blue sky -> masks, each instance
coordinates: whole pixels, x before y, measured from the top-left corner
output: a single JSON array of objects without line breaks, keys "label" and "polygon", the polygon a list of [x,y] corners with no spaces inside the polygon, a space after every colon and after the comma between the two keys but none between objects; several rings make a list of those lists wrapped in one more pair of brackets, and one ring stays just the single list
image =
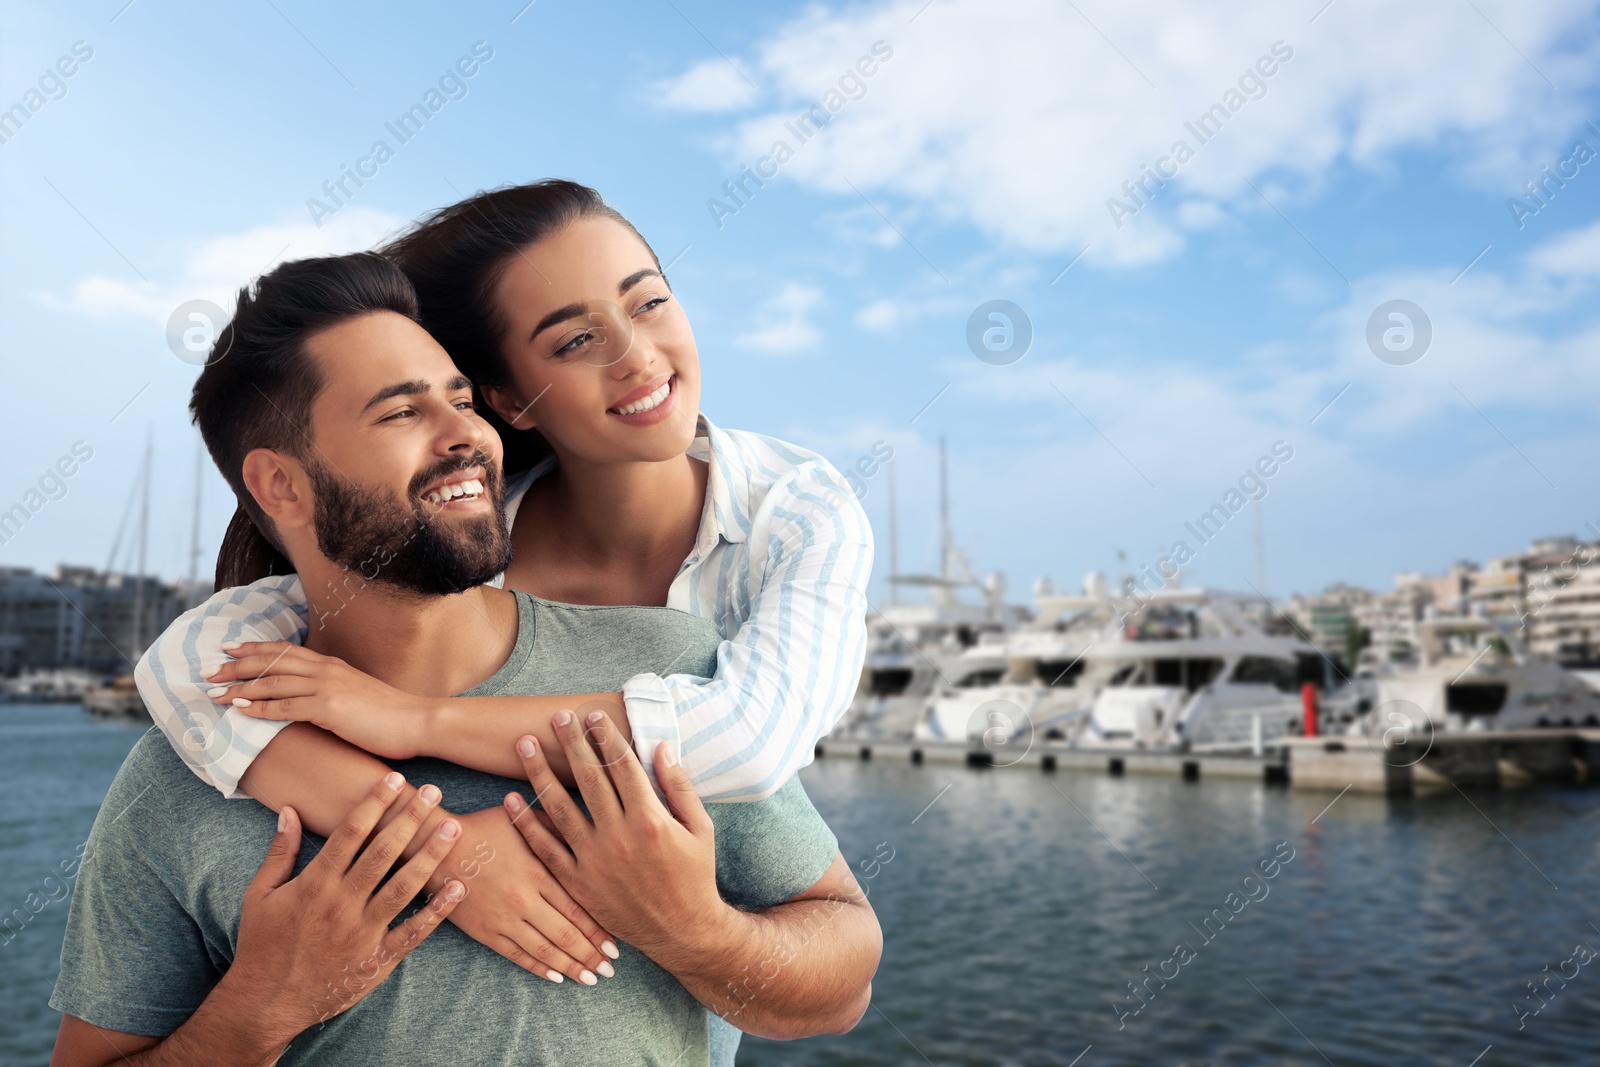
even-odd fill
[{"label": "blue sky", "polygon": [[[1255,3],[1198,13],[1182,3],[915,2],[802,5],[715,4],[703,0],[372,5],[359,11],[293,0],[220,5],[117,1],[6,7],[0,43],[0,107],[39,105],[0,147],[7,417],[0,421],[0,510],[14,504],[80,439],[95,454],[0,552],[0,564],[104,563],[148,432],[157,452],[151,566],[172,577],[187,571],[195,437],[183,411],[195,367],[173,356],[164,336],[171,311],[192,298],[218,301],[277,260],[364,247],[422,212],[482,187],[559,175],[595,184],[657,247],[695,327],[706,379],[703,409],[720,423],[794,439],[848,467],[883,440],[895,450],[903,568],[934,566],[937,439],[948,438],[956,534],[982,569],[1003,569],[1020,596],[1039,574],[1076,588],[1085,571],[1151,562],[1182,538],[1196,551],[1186,581],[1241,589],[1252,568],[1248,512],[1203,547],[1184,530],[1280,440],[1294,452],[1269,478],[1263,507],[1268,591],[1281,596],[1344,579],[1385,587],[1395,572],[1518,550],[1534,537],[1600,526],[1600,300],[1600,160],[1579,160],[1578,142],[1600,153],[1600,23],[1594,3]],[[1404,366],[1379,361],[1366,340],[1371,313],[1391,299],[1420,306],[1433,329],[1427,352]],[[1022,359],[981,361],[967,345],[968,316],[994,298],[1022,307],[1034,336]],[[317,219],[307,202],[383,139],[394,152],[334,213]],[[442,89],[425,128],[404,144],[385,129],[477,46],[493,56]],[[233,506],[218,476],[206,473],[202,572]],[[865,483],[881,551],[873,598],[886,596],[887,473]],[[739,204],[722,191],[748,165],[774,175]],[[1138,205],[1122,188],[1159,164],[1171,177]],[[803,141],[784,125],[820,103],[829,120]],[[93,53],[58,82],[45,75],[80,42]],[[1186,127],[1216,104],[1224,119],[1203,143]],[[1523,188],[1546,168],[1569,175],[1532,201]]]}]

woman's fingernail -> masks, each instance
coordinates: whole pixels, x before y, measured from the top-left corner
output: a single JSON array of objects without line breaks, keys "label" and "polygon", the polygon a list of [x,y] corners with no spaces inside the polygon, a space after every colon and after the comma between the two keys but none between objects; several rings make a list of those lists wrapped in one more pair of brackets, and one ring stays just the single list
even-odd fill
[{"label": "woman's fingernail", "polygon": [[594,973],[586,969],[580,972],[579,978],[582,983],[589,986],[597,985],[598,979]]},{"label": "woman's fingernail", "polygon": [[439,836],[445,840],[454,840],[460,835],[460,824],[453,820],[448,820],[441,825],[439,832]]},{"label": "woman's fingernail", "polygon": [[599,711],[594,711],[589,714],[586,721],[591,725],[598,725],[603,719],[603,714]]},{"label": "woman's fingernail", "polygon": [[231,702],[234,707],[241,708],[247,708],[252,705],[252,701],[246,698],[238,697],[234,697]]},{"label": "woman's fingernail", "polygon": [[535,741],[532,737],[524,736],[518,740],[516,747],[519,755],[525,758],[531,758],[535,755],[537,750]]},{"label": "woman's fingernail", "polygon": [[560,727],[564,727],[572,723],[573,719],[573,713],[569,710],[564,709],[558,711],[553,717],[552,721],[555,726]]},{"label": "woman's fingernail", "polygon": [[231,641],[220,644],[223,651],[232,651],[237,649],[242,646],[242,642],[236,641]]},{"label": "woman's fingernail", "polygon": [[604,977],[609,978],[614,977],[615,971],[612,965],[609,961],[604,961],[598,965],[597,970],[598,974]]},{"label": "woman's fingernail", "polygon": [[431,807],[439,802],[441,795],[440,790],[431,783],[422,787],[419,791],[419,796],[425,804]]},{"label": "woman's fingernail", "polygon": [[219,698],[225,696],[229,691],[227,687],[223,686],[217,686],[208,690],[208,696],[215,698]]},{"label": "woman's fingernail", "polygon": [[384,785],[392,792],[398,792],[404,783],[404,777],[398,772],[392,771],[384,777]]},{"label": "woman's fingernail", "polygon": [[546,978],[553,983],[560,984],[564,981],[564,976],[555,970],[546,971]]},{"label": "woman's fingernail", "polygon": [[220,664],[203,669],[199,672],[201,677],[208,680],[221,671],[221,664]]},{"label": "woman's fingernail", "polygon": [[614,960],[618,958],[620,954],[617,945],[609,939],[602,942],[601,949],[607,956]]}]

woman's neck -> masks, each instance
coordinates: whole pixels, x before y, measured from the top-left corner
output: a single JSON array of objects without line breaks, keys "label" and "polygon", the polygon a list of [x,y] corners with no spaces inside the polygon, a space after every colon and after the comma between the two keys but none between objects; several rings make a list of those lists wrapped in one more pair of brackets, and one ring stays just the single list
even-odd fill
[{"label": "woman's neck", "polygon": [[536,540],[559,551],[560,555],[598,566],[634,570],[649,569],[670,561],[673,571],[693,547],[703,510],[708,469],[706,464],[683,455],[661,462],[595,464],[563,456],[557,471],[534,485],[541,501]]}]

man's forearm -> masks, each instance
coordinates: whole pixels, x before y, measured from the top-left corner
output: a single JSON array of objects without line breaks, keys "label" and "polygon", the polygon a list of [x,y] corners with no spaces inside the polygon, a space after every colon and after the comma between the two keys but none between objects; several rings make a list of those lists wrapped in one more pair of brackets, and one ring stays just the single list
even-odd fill
[{"label": "man's forearm", "polygon": [[729,908],[715,929],[689,932],[682,944],[650,954],[705,1006],[745,1032],[779,1040],[849,1031],[861,1017],[871,999],[871,982],[881,954],[881,930],[858,888],[852,900],[840,895],[792,901],[754,913]]},{"label": "man's forearm", "polygon": [[[264,1067],[276,1063],[296,1035],[271,1022],[271,1012],[260,1009],[261,1000],[270,991],[233,989],[225,976],[195,1011],[179,1028],[152,1046],[136,1051],[118,1049],[113,1041],[102,1033],[92,1040],[87,1032],[96,1028],[80,1022],[69,1041],[75,1048],[63,1049],[59,1043],[52,1063],[103,1063],[120,1067],[189,1067],[203,1063],[224,1063],[241,1067]],[[114,1053],[102,1061],[92,1052],[97,1047]]]},{"label": "man's forearm", "polygon": [[517,738],[531,734],[541,745],[555,775],[567,786],[574,785],[570,766],[550,720],[558,710],[574,710],[581,719],[593,710],[604,711],[626,745],[633,744],[621,692],[549,696],[460,697],[442,699],[430,704],[419,740],[419,753],[493,774],[521,779],[524,767],[514,748]]}]

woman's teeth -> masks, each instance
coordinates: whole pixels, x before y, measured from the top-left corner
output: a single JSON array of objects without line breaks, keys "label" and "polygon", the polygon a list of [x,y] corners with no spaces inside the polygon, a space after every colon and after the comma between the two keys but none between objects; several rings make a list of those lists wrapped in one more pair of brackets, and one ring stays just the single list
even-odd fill
[{"label": "woman's teeth", "polygon": [[463,482],[451,484],[425,494],[424,499],[429,503],[440,505],[455,499],[464,498],[475,498],[481,495],[483,491],[482,483],[477,480],[469,480]]},{"label": "woman's teeth", "polygon": [[667,398],[671,391],[672,381],[670,380],[647,396],[624,407],[613,409],[618,415],[629,415],[649,411],[657,406]]}]

